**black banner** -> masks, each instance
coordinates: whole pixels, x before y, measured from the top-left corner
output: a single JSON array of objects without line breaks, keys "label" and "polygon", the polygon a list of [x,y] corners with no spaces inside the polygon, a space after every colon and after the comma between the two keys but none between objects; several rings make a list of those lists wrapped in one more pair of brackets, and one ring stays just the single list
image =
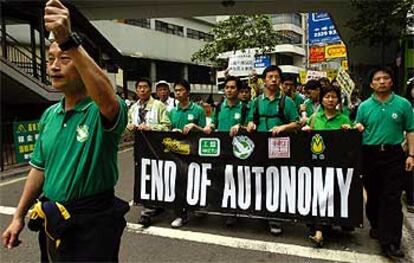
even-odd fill
[{"label": "black banner", "polygon": [[134,198],[136,202],[146,205],[169,208],[179,210],[184,207],[191,211],[201,209],[212,212],[239,214],[271,218],[290,219],[303,222],[361,226],[363,221],[363,202],[361,172],[361,136],[359,132],[353,131],[336,131],[302,132],[272,137],[270,133],[245,133],[231,138],[228,133],[218,132],[208,135],[201,133],[193,133],[187,136],[173,132],[137,132],[135,144],[135,175]]}]

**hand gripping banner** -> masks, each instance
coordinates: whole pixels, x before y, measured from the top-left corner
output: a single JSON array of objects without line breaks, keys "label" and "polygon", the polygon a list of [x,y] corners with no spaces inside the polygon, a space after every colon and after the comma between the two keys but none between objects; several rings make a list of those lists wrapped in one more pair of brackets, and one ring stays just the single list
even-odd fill
[{"label": "hand gripping banner", "polygon": [[135,174],[134,201],[148,206],[163,207],[179,211],[183,208],[225,214],[236,214],[245,216],[286,219],[309,223],[326,223],[340,225],[363,226],[363,205],[361,163],[361,134],[355,130],[347,131],[337,131],[303,132],[288,134],[272,137],[270,133],[243,133],[231,138],[226,132],[218,132],[208,135],[201,133],[192,133],[186,136],[176,132],[159,132],[145,131],[136,133],[135,150]]}]

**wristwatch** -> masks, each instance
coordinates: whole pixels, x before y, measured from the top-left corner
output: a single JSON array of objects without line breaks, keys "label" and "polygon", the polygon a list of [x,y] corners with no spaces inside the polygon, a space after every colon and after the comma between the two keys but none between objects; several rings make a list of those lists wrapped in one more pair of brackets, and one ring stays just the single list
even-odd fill
[{"label": "wristwatch", "polygon": [[82,40],[81,36],[80,36],[75,32],[71,32],[67,40],[63,43],[59,44],[59,48],[63,51],[66,51],[72,48],[78,47],[78,46],[82,44]]}]

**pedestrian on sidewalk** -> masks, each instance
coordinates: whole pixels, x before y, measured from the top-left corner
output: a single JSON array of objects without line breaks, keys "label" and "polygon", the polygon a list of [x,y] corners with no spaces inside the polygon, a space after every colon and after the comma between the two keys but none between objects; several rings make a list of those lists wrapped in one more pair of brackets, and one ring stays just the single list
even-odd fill
[{"label": "pedestrian on sidewalk", "polygon": [[[374,92],[371,97],[362,103],[358,109],[355,127],[362,132],[363,156],[363,183],[367,193],[366,213],[371,226],[370,233],[371,238],[378,238],[383,254],[388,257],[405,257],[400,247],[402,234],[402,223],[403,219],[401,201],[404,173],[406,171],[414,171],[414,114],[410,102],[404,98],[395,94],[392,90],[394,82],[392,71],[384,67],[380,67],[373,70],[369,76],[370,85]],[[408,148],[408,156],[405,155],[401,145],[404,139],[404,131],[406,133]]]},{"label": "pedestrian on sidewalk", "polygon": [[29,228],[38,230],[41,253],[41,261],[65,262],[80,261],[86,262],[107,261],[117,261],[121,237],[126,224],[124,215],[129,209],[128,203],[115,197],[114,188],[118,178],[117,155],[119,141],[127,123],[127,107],[123,100],[116,95],[105,72],[96,64],[83,47],[80,36],[72,32],[69,11],[59,0],[51,0],[46,3],[44,20],[46,29],[54,34],[54,39],[49,49],[47,66],[53,88],[64,93],[62,100],[48,108],[40,119],[40,133],[30,163],[32,167],[27,177],[23,192],[16,211],[10,224],[2,235],[4,245],[10,249],[19,245],[19,235],[24,227],[26,214],[40,194],[44,195],[33,208]]}]

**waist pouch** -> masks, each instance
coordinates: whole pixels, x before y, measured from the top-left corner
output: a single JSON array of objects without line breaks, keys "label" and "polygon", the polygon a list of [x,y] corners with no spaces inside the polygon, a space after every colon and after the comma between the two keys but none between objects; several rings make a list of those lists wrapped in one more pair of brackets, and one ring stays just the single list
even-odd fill
[{"label": "waist pouch", "polygon": [[56,247],[59,247],[60,240],[66,231],[78,221],[78,223],[82,223],[79,219],[86,217],[90,220],[95,220],[100,216],[109,213],[117,217],[123,217],[130,209],[128,203],[114,196],[114,191],[112,190],[106,192],[76,200],[70,201],[63,204],[51,201],[47,197],[42,197],[32,208],[29,213],[30,219],[28,223],[28,228],[33,231],[38,231],[44,228],[45,232],[50,239],[56,241]]}]

